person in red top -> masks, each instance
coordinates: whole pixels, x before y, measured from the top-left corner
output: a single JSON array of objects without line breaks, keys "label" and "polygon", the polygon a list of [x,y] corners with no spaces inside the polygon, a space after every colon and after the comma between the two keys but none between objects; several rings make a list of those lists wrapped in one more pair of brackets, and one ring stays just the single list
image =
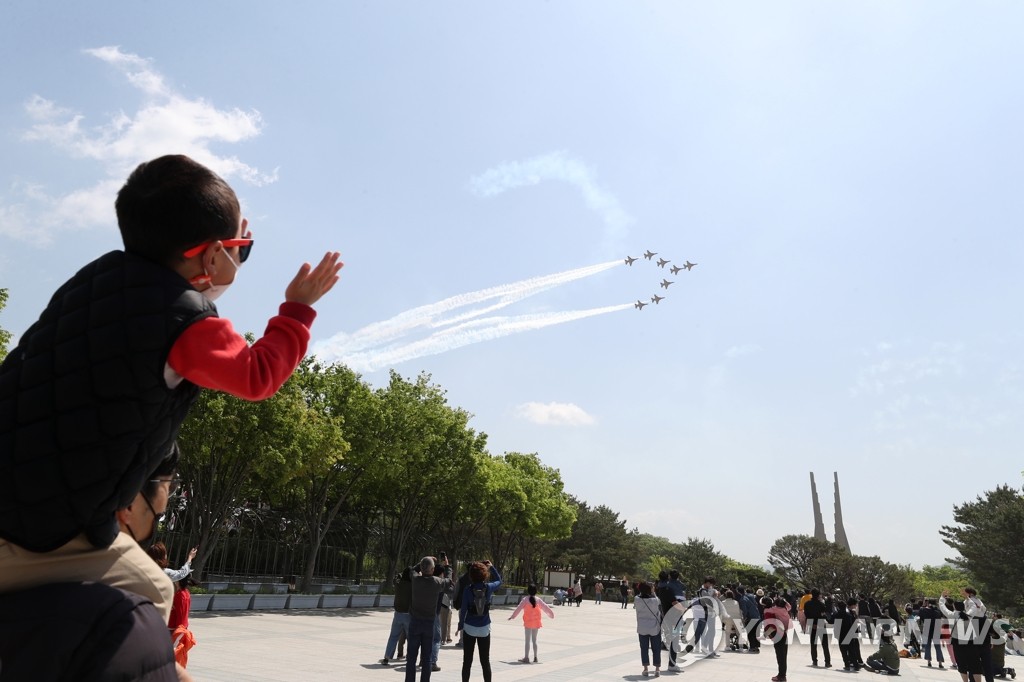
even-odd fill
[{"label": "person in red top", "polygon": [[791,623],[788,602],[780,597],[774,600],[773,605],[765,609],[764,616],[764,635],[773,641],[777,660],[778,670],[777,676],[772,677],[772,682],[785,682],[787,671],[788,643],[788,632]]},{"label": "person in red top", "polygon": [[[138,592],[126,584],[152,561],[128,533],[119,532],[115,512],[131,502],[173,446],[179,429],[201,388],[223,391],[243,399],[262,400],[274,394],[292,374],[306,352],[315,312],[311,306],[336,285],[342,265],[336,252],[327,252],[315,267],[304,263],[284,290],[284,300],[260,339],[250,346],[212,303],[233,283],[252,250],[253,238],[234,191],[215,173],[184,155],[169,155],[138,165],[119,192],[115,206],[125,251],[113,251],[90,262],[58,289],[36,323],[30,327],[0,366],[0,496],[0,593],[71,580],[99,580]],[[158,609],[173,599],[172,581],[162,574],[143,593],[156,589]],[[109,558],[105,575],[91,575],[91,567]]]},{"label": "person in red top", "polygon": [[180,626],[189,629],[189,613],[191,602],[191,594],[189,588],[196,584],[189,576],[175,583],[175,594],[173,599],[171,612],[168,624],[169,629],[173,631]]},{"label": "person in red top", "polygon": [[191,602],[190,585],[196,584],[190,577],[186,577],[175,583],[175,592],[169,622],[169,629],[176,660],[183,668],[187,666],[188,652],[196,643],[193,633],[189,629],[189,613]]}]

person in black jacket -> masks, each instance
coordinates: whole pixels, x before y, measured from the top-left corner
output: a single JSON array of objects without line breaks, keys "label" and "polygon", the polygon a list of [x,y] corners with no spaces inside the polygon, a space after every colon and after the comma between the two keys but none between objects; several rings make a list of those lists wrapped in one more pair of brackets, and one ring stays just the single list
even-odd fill
[{"label": "person in black jacket", "polygon": [[858,600],[857,607],[858,618],[861,622],[862,626],[861,631],[868,634],[869,638],[873,639],[873,631],[869,602],[865,594],[861,593]]},{"label": "person in black jacket", "polygon": [[861,656],[859,640],[859,635],[863,626],[863,622],[858,616],[858,600],[852,597],[847,600],[844,610],[841,600],[837,605],[836,621],[840,624],[837,636],[841,653],[844,663],[844,670],[848,671],[861,669],[865,665]]},{"label": "person in black jacket", "polygon": [[[461,610],[463,595],[466,588],[471,584],[472,580],[470,573],[470,564],[467,564],[465,573],[459,577],[455,591],[453,602],[453,607],[456,612]],[[457,627],[458,640],[454,646],[461,648],[463,645],[463,638],[462,623],[458,622]]]},{"label": "person in black jacket", "polygon": [[812,665],[817,668],[818,662],[818,651],[817,646],[820,638],[824,658],[825,668],[831,668],[831,656],[828,644],[827,625],[825,605],[821,599],[819,590],[815,587],[811,592],[811,598],[805,603],[804,611],[811,640],[811,651]]},{"label": "person in black jacket", "polygon": [[890,598],[886,605],[886,616],[894,622],[895,632],[894,634],[899,635],[901,632],[900,626],[903,622],[903,618],[893,599]]},{"label": "person in black jacket", "polygon": [[929,599],[926,605],[918,610],[918,621],[922,640],[923,658],[927,661],[928,667],[932,667],[932,648],[935,652],[938,668],[942,669],[944,661],[941,638],[941,625],[944,620],[943,616],[937,607],[939,602],[935,599]]},{"label": "person in black jacket", "polygon": [[[386,645],[384,657],[378,662],[382,665],[387,666],[391,660],[395,660],[396,646],[401,653],[401,643],[408,635],[409,619],[409,608],[411,600],[412,585],[411,581],[419,567],[409,567],[405,568],[401,573],[395,576],[395,588],[394,611],[391,629]],[[405,658],[399,654],[398,659]]]}]

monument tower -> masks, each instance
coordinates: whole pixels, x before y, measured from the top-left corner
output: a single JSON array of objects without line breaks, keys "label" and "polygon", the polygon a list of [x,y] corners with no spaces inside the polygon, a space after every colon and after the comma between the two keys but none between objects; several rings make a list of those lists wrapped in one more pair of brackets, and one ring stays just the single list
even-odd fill
[{"label": "monument tower", "polygon": [[822,515],[813,472],[810,472],[810,478],[814,519],[814,538],[822,540],[827,540],[825,533]]},{"label": "monument tower", "polygon": [[[837,472],[834,472],[835,528],[835,543],[849,551],[850,547],[843,523]],[[822,540],[827,540],[813,472],[810,472],[810,478],[814,519],[814,538]]]},{"label": "monument tower", "polygon": [[835,512],[835,542],[850,552],[850,546],[845,531],[843,523],[838,478],[837,472],[834,472],[834,490]]}]

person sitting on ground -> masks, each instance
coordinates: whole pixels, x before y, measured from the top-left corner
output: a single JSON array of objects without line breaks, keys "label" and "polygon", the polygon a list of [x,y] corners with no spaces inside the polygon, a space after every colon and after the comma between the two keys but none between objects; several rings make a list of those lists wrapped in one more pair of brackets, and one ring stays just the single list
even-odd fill
[{"label": "person sitting on ground", "polygon": [[900,659],[899,652],[893,640],[893,636],[887,632],[880,636],[879,650],[875,653],[870,655],[866,661],[868,668],[875,672],[883,672],[893,675],[899,675]]}]

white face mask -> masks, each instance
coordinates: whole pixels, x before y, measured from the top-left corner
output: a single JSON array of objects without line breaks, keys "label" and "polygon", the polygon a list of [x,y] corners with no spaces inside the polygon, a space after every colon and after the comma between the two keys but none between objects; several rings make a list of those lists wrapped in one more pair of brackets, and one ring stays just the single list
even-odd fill
[{"label": "white face mask", "polygon": [[[230,283],[219,285],[213,284],[211,280],[209,287],[200,293],[210,301],[213,302],[226,292],[231,285]],[[224,254],[235,269],[236,271],[240,270],[240,265],[234,261],[234,260],[226,250]]]}]

